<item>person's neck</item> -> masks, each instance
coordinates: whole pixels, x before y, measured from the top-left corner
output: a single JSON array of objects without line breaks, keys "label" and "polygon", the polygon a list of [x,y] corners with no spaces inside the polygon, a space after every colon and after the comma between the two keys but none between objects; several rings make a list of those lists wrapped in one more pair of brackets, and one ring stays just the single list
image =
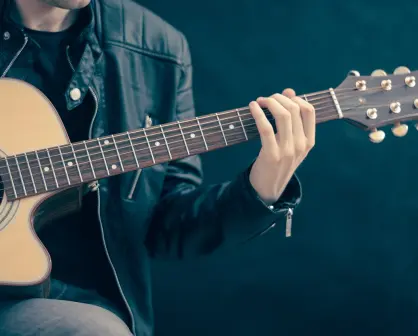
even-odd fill
[{"label": "person's neck", "polygon": [[78,15],[78,10],[68,10],[51,6],[39,0],[14,0],[15,5],[12,11],[12,18],[27,28],[33,30],[52,32],[57,32],[65,30],[72,26],[76,20]]}]

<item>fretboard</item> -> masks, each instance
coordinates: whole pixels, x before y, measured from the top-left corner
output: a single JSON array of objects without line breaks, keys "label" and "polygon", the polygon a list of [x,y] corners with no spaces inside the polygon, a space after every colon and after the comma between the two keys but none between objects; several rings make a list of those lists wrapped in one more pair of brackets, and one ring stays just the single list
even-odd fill
[{"label": "fretboard", "polygon": [[[212,114],[186,120],[178,121],[127,132],[61,146],[24,153],[0,159],[0,173],[7,196],[9,200],[30,196],[41,193],[70,187],[158,164],[167,162],[237,144],[260,137],[254,120],[248,108],[240,108]],[[328,108],[317,114],[317,123],[338,118],[335,101],[329,92],[323,92],[320,105]],[[273,121],[271,114],[266,109],[265,114],[269,120]],[[309,102],[307,95],[300,96]]]}]

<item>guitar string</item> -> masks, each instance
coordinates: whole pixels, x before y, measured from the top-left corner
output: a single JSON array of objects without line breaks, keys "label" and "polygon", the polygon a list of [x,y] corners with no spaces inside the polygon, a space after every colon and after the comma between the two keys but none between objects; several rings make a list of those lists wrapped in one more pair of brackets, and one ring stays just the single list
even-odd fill
[{"label": "guitar string", "polygon": [[[148,134],[135,137],[131,137],[131,140],[137,140],[149,138],[153,136],[159,136],[163,134],[163,131],[167,139],[181,135],[181,133],[173,136],[167,135],[169,133],[176,132],[176,133],[180,132],[180,128],[165,130],[161,131],[160,125],[157,127],[151,127],[135,131],[129,132],[130,135],[145,132]],[[96,138],[92,141],[85,141],[86,144],[100,140],[103,141],[108,140],[112,140],[112,143],[106,144],[102,143],[101,146],[96,145],[87,148],[90,150],[103,148],[105,153],[112,151],[116,149],[105,150],[105,147],[116,144],[125,142],[129,142],[129,139],[122,139],[114,141],[114,139],[110,136],[106,136],[104,137]],[[233,116],[220,119],[223,125],[228,119],[234,119],[235,121],[239,121],[239,117],[244,117],[252,114],[247,112],[238,114],[236,110],[228,112],[234,115]],[[187,122],[194,122],[195,124],[181,127],[181,131],[186,135],[191,133],[186,129],[198,127],[198,123],[196,123],[196,119],[192,119]],[[83,149],[72,150],[63,154],[72,154],[76,155],[76,153],[86,151],[86,149],[83,142],[77,142],[72,144],[75,146],[82,145]],[[35,151],[38,155],[54,149],[60,148],[62,150],[66,148],[70,149],[70,145],[65,145],[48,148],[49,149]],[[26,159],[24,154],[33,153],[31,152],[9,156],[9,160],[12,159],[18,158]],[[218,119],[207,122],[199,122],[202,127],[209,124],[216,123],[219,128],[219,123]],[[332,103],[332,107],[336,108],[330,97],[325,101],[319,102],[315,105],[321,105],[321,103]],[[122,136],[126,136],[127,132],[116,134],[112,136],[115,138]],[[16,162],[10,162],[9,165],[10,168],[17,166]],[[330,106],[320,106],[316,111],[328,108]],[[316,116],[319,117],[329,114],[327,113],[317,113]],[[55,155],[49,155],[48,157],[54,158],[61,155],[59,153]],[[164,138],[159,138],[158,139],[154,139],[151,141],[164,141]],[[134,145],[140,145],[148,143],[146,142],[135,143]],[[7,164],[2,164],[0,168],[6,168]],[[150,131],[157,129],[158,132],[150,133]],[[167,124],[162,125],[162,128],[167,127]],[[77,158],[87,157],[86,156],[77,156]],[[204,127],[203,132],[209,128]],[[216,119],[216,115],[211,117]],[[177,127],[177,123],[172,125]],[[33,160],[31,161],[35,162],[38,160]],[[29,169],[23,169],[24,171]],[[123,147],[118,147],[119,148],[125,148]]]},{"label": "guitar string", "polygon": [[[213,132],[202,135],[197,135],[194,133],[202,133],[198,128],[193,132],[183,133],[184,135],[195,134],[194,138],[190,137],[189,140],[193,140],[202,137],[208,138],[212,135],[217,134],[221,135],[222,131]],[[167,142],[169,146],[170,150],[176,148],[170,146],[171,144],[181,142],[183,145],[180,147],[185,148],[184,140],[181,134],[175,136],[167,137],[166,138],[182,137],[182,140]],[[99,155],[102,157],[96,160],[90,160],[83,162],[78,165],[85,164],[90,164],[90,162],[104,161],[101,151],[96,153],[91,153],[90,156],[95,155]],[[148,146],[145,148],[135,149],[135,152],[145,151],[150,152],[147,142],[141,142],[139,143],[135,143],[133,147],[143,145]],[[133,156],[132,146],[130,145],[119,147],[118,145],[118,150],[129,148],[131,150],[128,152],[122,152],[121,155],[126,155],[130,154]],[[255,123],[246,124],[245,122],[255,120],[251,118],[246,119],[242,118],[243,124],[244,122],[244,127],[249,127],[257,124]],[[234,126],[234,129],[227,128],[223,128],[223,132],[230,132],[243,127],[240,124],[239,126]],[[70,166],[62,167],[54,169],[55,172],[69,168],[77,167],[77,163]],[[33,177],[43,175],[38,173],[39,174],[25,175],[21,176],[24,178]],[[202,128],[206,131],[210,129],[217,129],[221,127],[218,125],[216,126]],[[77,156],[78,160],[82,158],[88,158],[90,155],[86,155],[82,156]],[[160,146],[154,148],[152,152],[158,154],[158,149]],[[116,152],[116,146],[113,150],[103,151],[108,153],[112,152]],[[159,142],[158,140],[163,141],[163,139],[153,139],[152,143]],[[112,155],[110,156],[106,156],[106,160],[107,159],[118,156],[116,155]],[[20,169],[21,172],[25,171],[29,171],[31,169]],[[274,117],[273,119],[266,118],[271,122],[275,121]],[[64,162],[69,161],[73,162],[73,160],[65,159],[64,158]],[[10,181],[10,179],[5,178],[4,181]],[[49,158],[41,158],[44,160],[49,160]],[[59,164],[63,163],[61,158]],[[123,142],[129,142],[128,139]],[[161,144],[164,147],[165,142]],[[190,146],[194,145],[189,143],[189,147]],[[162,152],[166,153],[167,149]],[[240,123],[238,119],[237,123]],[[212,123],[218,123],[215,121]],[[58,175],[61,176],[66,176],[64,175]],[[245,117],[243,114],[242,117]],[[197,125],[193,127],[197,127]],[[203,146],[203,140],[202,143]]]},{"label": "guitar string", "polygon": [[[79,166],[86,165],[90,165],[90,161],[86,162],[81,162],[70,167],[55,168],[57,169],[53,170],[58,174],[54,175],[57,177],[51,176],[46,176],[44,180],[37,180],[37,182],[41,182],[42,184],[45,179],[45,183],[51,191],[56,189],[56,181],[60,182],[64,180],[68,183],[66,179],[68,173],[68,177],[77,177],[79,180],[79,176],[78,172],[70,173],[67,168],[73,168]],[[182,140],[172,142],[169,144],[180,143],[182,144],[179,146],[171,146],[169,150],[173,152],[177,149],[181,148],[184,150],[185,146],[183,140]],[[159,154],[164,154],[162,155],[167,156],[167,150],[154,150],[154,157],[158,157]],[[15,180],[17,179],[13,179],[15,188],[23,187],[23,185],[28,186],[28,183],[22,183]],[[0,192],[8,190],[14,192],[13,187],[9,187],[5,188],[0,188]],[[239,126],[231,130],[227,129],[223,132],[229,132],[239,130],[243,127]],[[207,134],[206,137],[212,136],[216,134],[220,135],[222,132],[220,131]],[[132,153],[120,153],[120,156],[123,157],[128,155],[132,156]],[[27,190],[27,193],[30,194],[34,192],[33,186],[31,186],[31,190]],[[144,150],[150,150],[147,148],[142,148],[135,151],[138,152]],[[101,169],[95,169],[95,172],[100,171],[107,171],[103,168]],[[246,123],[245,127],[253,126],[255,123],[247,124]],[[115,158],[119,155],[112,155],[107,158]],[[92,160],[92,162],[99,161],[103,161],[103,158],[95,160]],[[39,174],[33,174],[32,177],[39,176],[43,175],[38,173]],[[196,135],[195,139],[201,138],[203,136]],[[62,170],[65,174],[59,174],[57,173]],[[74,186],[84,182],[80,182],[76,183],[73,183]],[[22,177],[30,178],[30,174]],[[194,153],[190,155],[197,155],[201,152]],[[190,149],[191,145],[189,143],[189,151],[192,152]],[[51,181],[54,185],[53,186],[49,185]],[[216,146],[216,144],[208,146],[209,147]],[[148,162],[153,162],[149,158]],[[5,179],[5,182],[10,181],[10,180]],[[232,139],[231,145],[234,144]],[[45,188],[45,184],[41,187]],[[67,184],[66,184],[66,186],[72,186]],[[62,185],[57,188],[63,187]],[[245,120],[251,120],[250,118]],[[269,121],[275,121],[273,119]],[[242,134],[241,131],[238,134]],[[228,134],[229,137],[232,134]],[[97,155],[101,155],[98,152]],[[66,168],[67,170],[66,174],[65,172]],[[46,192],[46,190],[41,192]],[[19,176],[19,180],[21,179]],[[33,184],[31,181],[31,185]]]},{"label": "guitar string", "polygon": [[[149,132],[156,129],[159,130],[155,133],[151,133],[146,135],[130,138],[133,140],[146,139],[147,137],[164,134],[165,135],[171,132],[177,132],[181,129],[165,130],[161,130],[160,125],[151,127],[145,129],[145,132]],[[319,106],[323,103],[328,103],[332,102],[335,108],[335,103],[333,103],[331,95],[317,99],[317,103],[312,105],[320,107],[314,109],[317,112],[328,108],[330,106]],[[235,119],[252,113],[246,112],[238,115],[240,109],[236,109],[218,113],[218,117],[222,114],[233,114],[233,116],[226,118],[221,119],[222,123],[226,120],[234,118]],[[52,147],[48,149],[40,150],[36,151],[37,155],[47,153],[49,157],[53,158],[60,155],[60,154],[49,156],[48,150],[54,149],[59,147],[61,150],[72,147],[69,145],[61,145],[63,146]],[[92,142],[96,142],[97,138],[92,140],[88,140],[84,142],[77,142],[72,145],[87,145]],[[99,138],[101,140],[112,140],[112,143],[102,145],[102,147],[113,144],[113,138],[111,135]],[[24,153],[14,156],[12,155],[9,157],[13,159],[18,158],[26,159],[24,155],[28,153]],[[174,122],[161,125],[163,128],[171,125],[174,126],[178,126],[177,122]],[[131,136],[140,132],[144,132],[144,128],[139,130],[128,132]],[[200,123],[201,126],[213,123],[218,123],[218,119],[204,123]],[[70,150],[75,156],[77,152],[83,152],[86,150],[84,146],[83,149],[77,150]],[[345,100],[344,98],[354,98],[351,96],[341,96],[339,100],[340,103]],[[199,120],[211,117],[215,119],[216,115],[214,115],[199,117]],[[199,125],[194,125],[181,127],[182,131],[188,128],[196,127]],[[179,123],[193,122],[197,119],[193,119],[189,120],[179,121]],[[126,136],[126,131],[125,133],[113,134],[114,137],[122,136]],[[100,149],[100,146],[96,145],[88,148],[89,150],[96,149]],[[18,165],[18,164],[13,162],[9,163],[10,169]],[[119,141],[124,142],[130,141],[127,138],[122,140],[117,140],[115,147]],[[317,118],[329,112],[324,113],[316,113]],[[153,139],[153,141],[165,141],[161,138],[159,139]],[[372,88],[368,91],[377,90],[382,88]],[[241,108],[242,111],[248,111],[248,108]],[[0,165],[0,168],[6,168],[7,165]],[[116,149],[112,149],[110,150],[104,150],[105,153]],[[146,144],[144,143],[134,144],[136,145]],[[87,157],[85,156],[81,156],[80,158]],[[166,136],[166,138],[170,138],[170,136]],[[28,168],[23,170],[29,170]]]},{"label": "guitar string", "polygon": [[[118,140],[112,139],[112,143],[95,146],[88,148],[88,151],[95,149],[99,149],[102,147],[104,153],[108,153],[126,148],[132,148],[132,146],[148,145],[148,142],[151,137],[159,136],[164,133],[161,131],[154,133],[150,133],[145,136],[133,137],[126,139]],[[84,143],[76,143],[73,145],[83,145],[83,149],[73,150],[69,153],[64,153],[65,155],[69,154],[73,154],[73,158],[63,160],[61,154],[53,155],[48,154],[48,158],[41,158],[51,160],[59,155],[60,159],[58,161],[62,162],[71,161],[75,158],[77,152],[86,152],[87,155],[77,156],[77,159],[88,158],[90,154],[86,149]],[[166,140],[168,139],[181,136],[181,133],[173,136],[165,136],[166,134],[174,132],[178,133],[180,129],[175,129],[173,130],[165,130],[163,138],[152,139],[151,142],[158,142],[162,141],[168,145],[171,144]],[[222,123],[229,119],[234,119],[234,122],[240,122],[239,117],[244,117],[249,115],[252,116],[251,112],[242,113],[238,115],[235,110],[228,113],[233,113],[233,116],[227,118],[223,118]],[[323,106],[316,109],[316,111],[331,108],[329,107],[335,108],[335,104],[329,96],[327,99],[315,104],[317,106],[323,103],[330,103],[333,105]],[[200,126],[216,123],[216,126],[210,127],[202,127],[202,131],[219,127],[219,122],[217,119],[212,121],[204,123],[200,123]],[[186,130],[188,128],[194,128],[199,127],[199,122],[195,125],[187,126],[181,128],[181,131]],[[324,117],[330,114],[324,111],[321,113],[317,113],[316,118]],[[14,162],[8,162],[10,169],[19,165]],[[140,139],[148,139],[144,142],[134,143],[131,144],[131,141],[139,140]],[[19,169],[21,174],[32,169],[28,168],[23,168]],[[35,162],[38,166],[40,162],[36,159],[32,160],[28,160],[30,164]],[[192,132],[183,132],[183,135],[188,135],[201,130],[195,130]],[[34,175],[29,174],[21,177],[26,177],[42,175],[38,173]],[[126,137],[126,132],[119,135],[114,135],[115,138],[122,135]],[[110,145],[114,146],[114,149],[104,149]],[[20,156],[11,156],[8,158],[13,159],[17,158]],[[121,143],[127,143],[127,146],[120,146]],[[57,149],[58,147],[53,147],[47,150]],[[0,166],[0,167],[6,169],[7,165]],[[39,155],[42,151],[35,152]],[[101,154],[99,153],[93,153],[90,155]],[[149,132],[149,127],[145,130]],[[61,150],[63,146],[58,146]],[[148,148],[141,150],[150,150]],[[91,160],[89,158],[88,164]],[[244,119],[246,120],[252,120],[251,119]],[[99,138],[102,140],[105,138]],[[64,167],[59,169],[65,169]],[[52,167],[55,171],[57,170]]]},{"label": "guitar string", "polygon": [[[45,174],[41,173],[41,174],[38,173],[36,174],[25,175],[21,178],[30,177],[41,176]],[[69,168],[64,166],[61,168],[57,168],[55,169],[52,164],[52,169],[56,172],[59,170],[65,170]],[[90,160],[86,162],[82,162],[81,164],[90,164],[90,162],[101,161],[102,161],[102,158],[101,158],[97,160]],[[135,150],[135,153],[142,150],[146,150],[147,152],[150,150],[148,146],[147,148],[143,148],[138,150]],[[132,148],[131,144],[128,146],[122,147],[118,147],[118,149],[128,148]],[[217,128],[220,126],[216,125],[218,126],[203,128],[206,130],[212,128]],[[85,156],[78,157],[78,159],[89,157],[89,155],[83,155]],[[141,143],[135,144],[137,146],[141,145],[145,145],[145,141]],[[115,145],[115,149],[110,150],[105,152],[117,151]],[[251,113],[245,113],[247,114],[242,114],[241,116],[251,115]],[[30,171],[30,169],[22,169],[19,171]],[[134,155],[130,152],[128,153],[122,153],[125,155],[129,154]],[[47,180],[55,180],[55,177],[51,178]],[[252,118],[243,120],[244,121],[253,120],[251,119]],[[211,134],[207,134],[207,136],[215,134],[216,133],[209,133]],[[94,153],[96,154],[91,154],[94,155],[99,155],[102,153]],[[155,132],[154,134],[150,134],[150,136],[157,135]],[[115,156],[116,155],[111,155],[113,156],[107,157],[107,159]],[[77,164],[74,165],[70,167],[77,167]],[[256,125],[254,124],[256,123],[249,125],[244,125],[247,126]],[[318,115],[317,118],[321,118],[321,115]],[[9,181],[11,180],[6,178],[5,181]],[[128,140],[123,140],[123,142],[128,142]],[[157,139],[152,139],[153,142],[157,140]],[[22,185],[27,183],[23,181]],[[179,142],[184,142],[184,138],[183,141],[176,141]],[[168,146],[170,143],[166,141]],[[62,161],[63,160],[60,160],[60,165]],[[14,181],[16,179],[12,177]],[[19,186],[17,183],[15,186]],[[192,134],[190,133],[184,133],[187,134]],[[58,175],[61,176],[66,176],[64,175]],[[181,135],[176,135],[177,137]],[[106,160],[104,162],[107,164]],[[158,155],[158,152],[155,154]],[[167,138],[171,138],[173,137],[169,137]],[[42,159],[46,159],[48,158],[44,158]],[[212,123],[214,122],[209,122]],[[195,127],[197,126],[192,126]],[[215,132],[218,133],[220,132]],[[136,138],[131,138],[134,139]],[[171,148],[174,149],[176,148]],[[76,175],[78,174],[73,174]]]},{"label": "guitar string", "polygon": [[[183,140],[179,140],[171,143],[171,144],[181,142],[182,144],[181,146],[171,147],[173,151],[177,148],[184,148]],[[56,181],[54,177],[44,179],[47,181],[54,181],[53,191],[54,190],[61,187],[56,187]],[[154,152],[158,157],[158,154],[163,154],[167,157],[167,150],[162,151],[158,151]],[[222,130],[217,132],[210,133],[206,136],[222,133]],[[64,167],[55,169],[55,171],[64,170],[65,172],[66,168]],[[15,183],[15,187],[19,187],[23,185],[23,183]],[[132,153],[121,153],[121,156],[128,155],[132,156]],[[87,164],[90,164],[90,161],[86,162],[82,162],[79,166]],[[66,174],[56,175],[58,177],[66,177],[68,172]],[[237,130],[235,129],[237,128],[224,130],[224,132]],[[144,148],[137,150],[137,152],[143,150],[149,150],[149,148]],[[13,188],[6,188],[0,189],[0,191],[6,190],[10,190]],[[256,125],[255,123],[245,125],[245,127]],[[71,174],[68,175],[73,177],[78,175],[77,173]],[[345,112],[353,108],[348,108],[343,110]],[[108,158],[119,156],[117,155],[113,155]],[[92,161],[102,161],[102,158],[97,160]],[[242,128],[241,126],[237,126],[238,129]],[[245,121],[251,120],[253,119],[245,119]],[[36,175],[40,176],[43,174],[34,174]],[[72,168],[77,166],[76,163]],[[273,119],[268,121],[274,121],[274,117]],[[198,153],[191,155],[196,155],[200,153]],[[386,105],[380,105],[385,107]],[[146,160],[150,162],[152,160]],[[30,177],[29,175],[24,177]],[[373,106],[376,107],[381,107],[379,106]],[[96,154],[99,155],[99,153]],[[104,170],[106,169],[101,169]]]},{"label": "guitar string", "polygon": [[[297,97],[307,100],[306,97],[316,97],[316,99],[310,99],[308,102],[329,99],[333,99],[329,89],[320,91],[310,94],[305,94]],[[222,116],[231,113],[235,113],[243,111],[248,111],[248,107],[242,107],[240,108],[232,109],[217,113],[218,116]],[[196,118],[174,122],[170,122],[163,125],[165,127],[180,125],[185,123],[194,121]],[[350,93],[358,91],[356,88],[343,88],[341,89],[335,89],[334,92],[348,92]],[[199,121],[212,117],[214,117],[215,112],[211,114],[199,117],[198,116]],[[156,129],[160,131],[160,125],[155,125],[157,126],[148,127],[146,131],[151,131]],[[71,148],[71,144],[65,144],[67,145],[58,146],[62,149]],[[143,129],[139,129],[130,132],[131,135],[138,133],[143,131]],[[104,136],[99,139],[106,140],[113,140],[111,136]],[[47,152],[47,149],[37,150],[38,155]],[[380,87],[375,87],[367,90],[369,91],[378,90],[383,88]],[[92,139],[84,141],[88,144],[97,140],[95,139]],[[17,158],[24,157],[25,153],[21,153],[16,156]],[[122,135],[123,133],[114,134],[114,136]],[[91,147],[92,149],[97,147]]]}]

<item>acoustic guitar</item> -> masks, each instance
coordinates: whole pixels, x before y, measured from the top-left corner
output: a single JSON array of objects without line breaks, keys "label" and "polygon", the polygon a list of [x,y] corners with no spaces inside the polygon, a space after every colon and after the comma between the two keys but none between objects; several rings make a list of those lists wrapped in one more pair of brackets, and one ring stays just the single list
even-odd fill
[{"label": "acoustic guitar", "polygon": [[[35,297],[39,295],[39,287],[48,281],[52,265],[49,254],[35,233],[40,226],[78,208],[80,202],[70,202],[74,195],[79,195],[81,186],[119,174],[241,143],[258,137],[257,128],[248,108],[238,108],[191,119],[158,125],[74,143],[70,142],[58,113],[42,93],[27,83],[17,80],[4,78],[0,80],[0,99],[2,106],[0,114],[0,287],[4,293]],[[416,72],[410,72],[406,67],[398,67],[392,75],[388,75],[382,70],[375,70],[371,76],[362,76],[356,71],[351,71],[344,81],[336,88],[300,96],[315,106],[317,123],[343,119],[370,132],[369,139],[375,143],[383,142],[386,134],[378,127],[393,124],[392,133],[399,138],[407,134],[408,127],[404,122],[418,117],[418,91],[416,87]],[[271,114],[266,111],[269,120],[273,121]]]}]

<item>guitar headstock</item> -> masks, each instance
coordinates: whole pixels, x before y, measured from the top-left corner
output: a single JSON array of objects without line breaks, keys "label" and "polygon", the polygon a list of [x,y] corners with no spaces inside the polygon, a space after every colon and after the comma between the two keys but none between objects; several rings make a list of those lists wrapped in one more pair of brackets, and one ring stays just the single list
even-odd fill
[{"label": "guitar headstock", "polygon": [[382,142],[385,137],[385,133],[377,128],[388,125],[393,125],[392,132],[396,137],[402,137],[406,135],[408,131],[408,125],[402,123],[411,120],[418,119],[418,88],[415,83],[418,78],[418,71],[411,72],[408,68],[402,66],[395,69],[394,74],[388,75],[384,70],[376,70],[369,76],[362,76],[356,71],[350,71],[349,75],[334,91],[336,101],[339,106],[339,113],[340,117],[363,129],[372,131],[369,135],[370,140],[375,143]]}]

